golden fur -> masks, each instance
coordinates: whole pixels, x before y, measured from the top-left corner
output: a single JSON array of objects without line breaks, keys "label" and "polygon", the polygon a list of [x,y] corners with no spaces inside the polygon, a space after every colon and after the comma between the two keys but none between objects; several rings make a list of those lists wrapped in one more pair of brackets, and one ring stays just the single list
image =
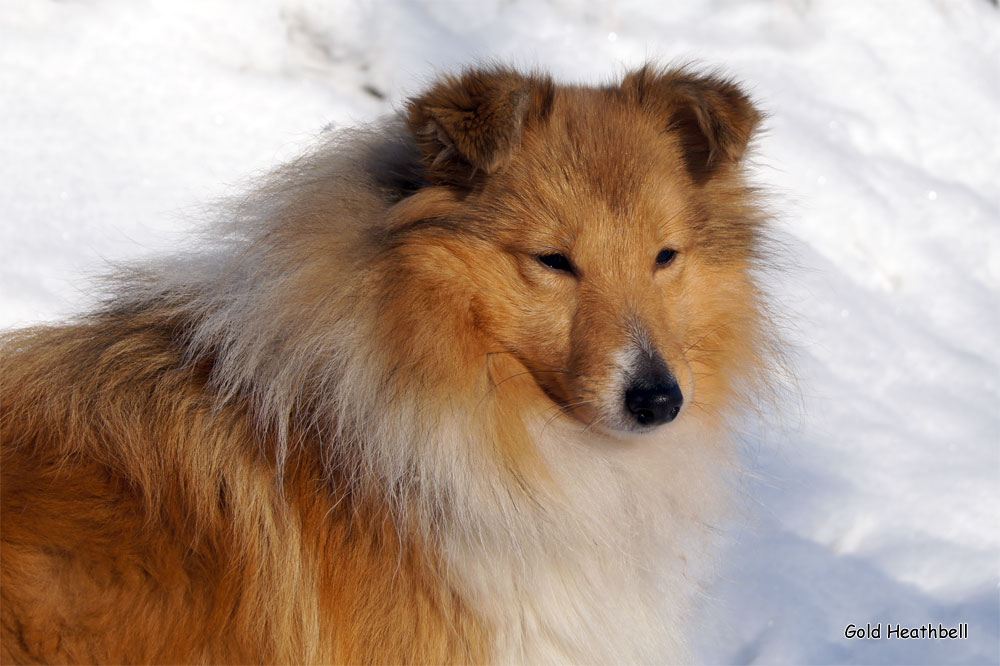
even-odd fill
[{"label": "golden fur", "polygon": [[[605,87],[558,86],[545,76],[492,67],[444,78],[377,129],[345,133],[277,172],[254,194],[231,208],[206,249],[124,274],[109,305],[76,323],[10,333],[0,354],[0,442],[2,446],[1,656],[4,663],[284,663],[617,662],[685,659],[685,622],[712,531],[724,514],[733,448],[727,431],[732,418],[766,383],[771,340],[755,280],[764,219],[743,176],[743,156],[760,116],[737,86],[719,77],[645,67]],[[649,428],[621,398],[639,370],[655,361],[685,395],[676,421]],[[657,264],[665,248],[677,254]]]}]

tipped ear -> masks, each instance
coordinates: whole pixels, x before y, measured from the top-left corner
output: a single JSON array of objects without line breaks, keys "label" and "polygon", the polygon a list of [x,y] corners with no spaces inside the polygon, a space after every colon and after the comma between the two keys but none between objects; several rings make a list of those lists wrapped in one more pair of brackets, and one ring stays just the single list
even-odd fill
[{"label": "tipped ear", "polygon": [[741,160],[752,136],[762,120],[762,115],[754,106],[747,95],[732,81],[713,75],[700,76],[681,70],[661,71],[649,65],[627,75],[622,85],[622,92],[641,107],[663,118],[665,128],[679,137],[688,171],[697,183],[703,183],[720,170]]},{"label": "tipped ear", "polygon": [[470,70],[457,77],[445,77],[422,96],[410,100],[407,106],[409,127],[426,158],[429,179],[433,182],[468,185],[478,173],[492,173],[507,163],[519,144],[526,126],[538,118],[547,114],[552,102],[553,86],[548,77],[528,76],[500,68]]}]

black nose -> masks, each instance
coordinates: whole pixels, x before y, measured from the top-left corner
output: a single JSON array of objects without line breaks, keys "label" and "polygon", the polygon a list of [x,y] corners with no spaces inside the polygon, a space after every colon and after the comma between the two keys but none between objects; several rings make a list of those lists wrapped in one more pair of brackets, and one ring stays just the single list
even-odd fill
[{"label": "black nose", "polygon": [[649,426],[655,426],[670,422],[677,416],[683,403],[683,395],[675,379],[671,376],[659,378],[655,383],[642,383],[634,384],[627,389],[625,395],[626,407],[640,425]]}]

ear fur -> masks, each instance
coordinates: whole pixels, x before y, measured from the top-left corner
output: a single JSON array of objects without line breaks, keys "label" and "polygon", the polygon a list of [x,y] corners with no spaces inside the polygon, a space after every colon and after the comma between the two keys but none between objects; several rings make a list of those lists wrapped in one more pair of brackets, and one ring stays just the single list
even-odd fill
[{"label": "ear fur", "polygon": [[478,173],[491,174],[506,164],[519,144],[526,126],[549,112],[555,87],[548,77],[521,74],[501,67],[467,70],[459,76],[446,76],[423,95],[407,102],[408,125],[425,157],[430,181],[445,184],[469,185]]},{"label": "ear fur", "polygon": [[736,164],[742,159],[750,139],[762,120],[762,114],[756,109],[747,95],[732,81],[715,75],[697,75],[681,69],[664,71],[648,65],[627,75],[621,86],[623,93],[641,107],[662,118],[667,131],[676,133],[680,139],[687,168],[696,183],[703,183],[727,165]]}]

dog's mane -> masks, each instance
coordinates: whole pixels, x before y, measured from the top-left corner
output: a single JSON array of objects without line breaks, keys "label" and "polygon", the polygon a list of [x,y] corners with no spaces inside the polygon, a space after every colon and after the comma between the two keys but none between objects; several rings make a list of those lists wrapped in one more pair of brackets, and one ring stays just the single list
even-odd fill
[{"label": "dog's mane", "polygon": [[[293,447],[307,434],[335,445],[321,451],[326,463],[369,477],[373,469],[391,467],[386,461],[363,460],[360,441],[386,441],[400,425],[380,422],[364,405],[373,392],[384,400],[401,400],[406,396],[384,394],[391,388],[379,379],[380,355],[369,343],[373,318],[373,285],[368,277],[370,263],[388,241],[387,214],[391,207],[423,184],[419,152],[398,117],[391,117],[372,127],[327,133],[313,150],[265,176],[248,194],[215,205],[215,222],[199,235],[196,246],[183,253],[123,268],[111,281],[112,296],[97,317],[152,311],[167,313],[185,347],[185,362],[192,366],[210,361],[210,382],[220,405],[246,400],[261,438],[276,441],[274,454],[280,471]],[[399,479],[387,479],[387,488],[400,487]]]}]

